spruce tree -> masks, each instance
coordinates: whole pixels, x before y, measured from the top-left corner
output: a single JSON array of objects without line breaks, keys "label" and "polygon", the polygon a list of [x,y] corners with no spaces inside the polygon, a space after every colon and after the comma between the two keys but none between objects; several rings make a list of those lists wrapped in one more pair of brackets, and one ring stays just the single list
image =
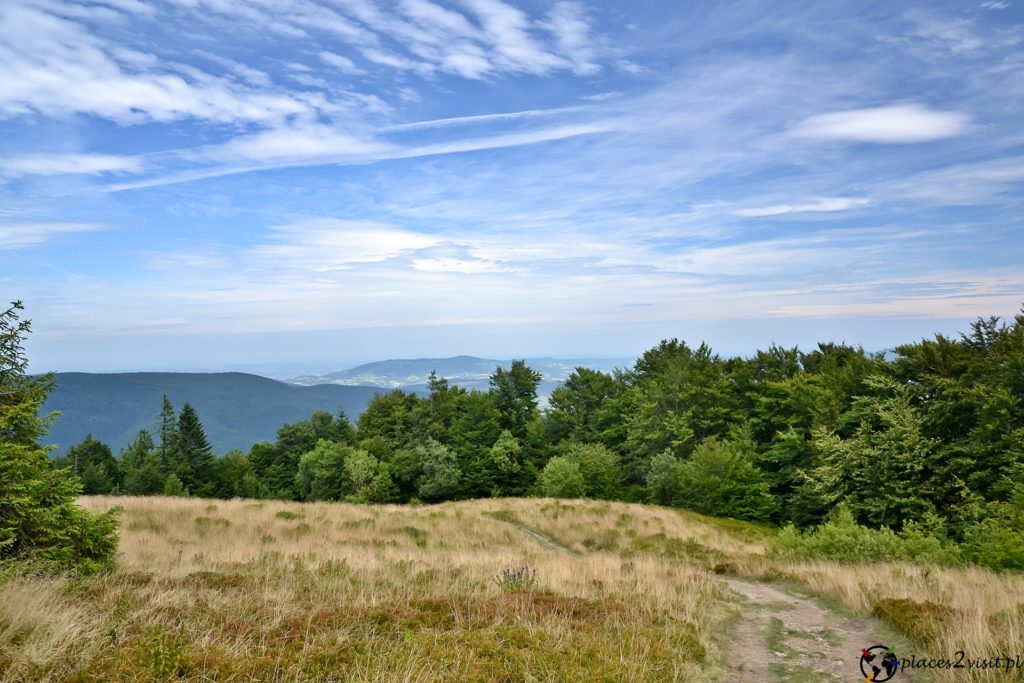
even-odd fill
[{"label": "spruce tree", "polygon": [[161,409],[157,424],[157,435],[159,439],[159,453],[162,465],[165,470],[170,469],[170,464],[174,458],[176,446],[177,432],[177,420],[173,406],[166,395],[163,395]]},{"label": "spruce tree", "polygon": [[176,448],[181,462],[184,466],[176,474],[189,491],[197,495],[211,495],[216,486],[216,480],[212,450],[197,412],[189,403],[185,403],[180,414],[177,427]]},{"label": "spruce tree", "polygon": [[24,355],[23,340],[30,330],[29,321],[20,321],[21,302],[15,302],[0,314],[0,561],[29,560],[46,569],[94,571],[112,561],[117,545],[115,510],[99,515],[92,514],[74,504],[82,486],[68,472],[54,467],[43,447],[37,444],[49,423],[49,418],[39,417],[39,410],[53,384],[53,375],[32,376],[27,373],[27,360]]}]

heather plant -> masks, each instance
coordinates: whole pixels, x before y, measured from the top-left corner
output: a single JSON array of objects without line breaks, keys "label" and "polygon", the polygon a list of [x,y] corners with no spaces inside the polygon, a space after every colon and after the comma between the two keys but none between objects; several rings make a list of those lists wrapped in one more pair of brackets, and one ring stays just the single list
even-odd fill
[{"label": "heather plant", "polygon": [[533,590],[536,586],[537,582],[536,570],[525,565],[518,568],[507,567],[499,574],[495,577],[495,581],[499,588],[504,592],[524,592]]}]

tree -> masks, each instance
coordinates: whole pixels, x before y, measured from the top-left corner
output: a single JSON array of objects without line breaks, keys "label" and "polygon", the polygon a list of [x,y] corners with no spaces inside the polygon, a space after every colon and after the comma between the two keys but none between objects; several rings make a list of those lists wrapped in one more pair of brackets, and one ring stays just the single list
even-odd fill
[{"label": "tree", "polygon": [[39,410],[54,383],[52,375],[33,377],[27,373],[28,363],[23,350],[23,339],[31,331],[29,322],[20,320],[21,302],[17,301],[0,314],[0,560],[29,560],[54,570],[75,569],[86,572],[97,570],[111,563],[118,544],[116,516],[117,508],[98,515],[90,513],[74,504],[81,485],[65,471],[55,468],[43,448],[37,444],[49,423],[49,418],[39,417]]},{"label": "tree", "polygon": [[503,495],[514,495],[521,492],[520,477],[523,470],[522,455],[522,448],[518,440],[507,430],[503,430],[501,434],[490,450],[490,456],[488,465],[495,483],[492,495],[496,497]]},{"label": "tree", "polygon": [[549,408],[547,412],[548,434],[553,441],[568,440],[587,443],[604,443],[611,446],[614,439],[614,428],[622,419],[621,415],[612,408],[613,400],[621,394],[625,387],[621,381],[610,375],[583,367],[577,367],[561,386],[553,390],[549,398]]},{"label": "tree", "polygon": [[699,445],[690,460],[683,463],[679,470],[682,505],[701,513],[750,521],[768,521],[777,510],[777,504],[760,472],[753,463],[752,448],[742,442],[710,440]]},{"label": "tree", "polygon": [[584,478],[579,465],[568,458],[563,456],[558,456],[551,459],[541,472],[538,483],[541,494],[548,497],[561,498],[578,498],[583,496],[586,490]]},{"label": "tree", "polygon": [[313,450],[301,456],[296,477],[296,490],[301,500],[341,500],[351,488],[348,473],[345,467],[345,453],[352,448],[322,438]]},{"label": "tree", "polygon": [[421,499],[432,502],[450,499],[456,496],[460,487],[461,472],[458,466],[457,457],[448,447],[430,439],[426,445],[417,447],[415,452],[419,461],[422,472],[418,482],[417,492]]},{"label": "tree", "polygon": [[121,451],[119,467],[123,478],[123,492],[129,495],[152,495],[162,492],[165,478],[160,457],[157,451],[151,435],[147,430],[141,429],[130,445]]},{"label": "tree", "polygon": [[649,501],[662,505],[675,506],[680,505],[683,498],[680,469],[682,465],[681,461],[673,455],[671,451],[666,450],[651,459],[645,481],[646,494]]},{"label": "tree", "polygon": [[382,503],[393,502],[399,491],[391,479],[389,470],[386,463],[382,463],[364,450],[346,447],[344,455],[344,470],[349,482],[348,486],[350,493],[345,497],[349,502],[360,503]]},{"label": "tree", "polygon": [[173,497],[184,497],[189,495],[188,489],[184,487],[182,481],[178,478],[176,474],[172,473],[166,478],[163,490],[163,495]]},{"label": "tree", "polygon": [[523,360],[514,360],[508,371],[498,366],[490,379],[490,393],[500,416],[501,427],[511,432],[516,438],[521,439],[526,435],[526,424],[537,415],[537,388],[542,378],[540,373],[528,367]]},{"label": "tree", "polygon": [[573,444],[566,449],[564,453],[565,457],[577,465],[583,477],[585,486],[583,495],[590,498],[613,500],[621,496],[621,487],[622,475],[618,456],[601,444]]},{"label": "tree", "polygon": [[112,493],[119,484],[120,475],[118,465],[112,454],[110,447],[102,442],[92,438],[91,434],[87,434],[84,440],[71,448],[58,464],[63,467],[70,467],[72,474],[81,480],[83,487],[83,493],[90,495]]},{"label": "tree", "polygon": [[214,458],[211,447],[197,412],[189,403],[185,403],[180,413],[177,428],[177,455],[183,466],[176,473],[184,486],[198,496],[211,496],[216,487],[214,472]]},{"label": "tree", "polygon": [[234,449],[214,461],[215,478],[217,483],[215,494],[221,498],[259,498],[264,496],[266,490],[256,476],[253,464],[241,451]]},{"label": "tree", "polygon": [[157,422],[157,435],[159,439],[159,453],[163,469],[168,470],[175,453],[177,434],[177,418],[173,406],[166,395],[163,395],[160,414]]}]

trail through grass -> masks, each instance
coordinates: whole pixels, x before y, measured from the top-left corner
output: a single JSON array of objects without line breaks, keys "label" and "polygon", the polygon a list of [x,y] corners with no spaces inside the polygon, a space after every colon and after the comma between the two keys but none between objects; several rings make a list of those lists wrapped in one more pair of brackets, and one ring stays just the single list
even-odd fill
[{"label": "trail through grass", "polygon": [[[784,562],[765,555],[773,530],[664,508],[620,503],[539,499],[478,500],[417,507],[153,498],[83,498],[92,510],[123,504],[119,565],[112,573],[85,579],[9,574],[0,579],[0,681],[506,681],[606,681],[859,680],[855,657],[877,631],[871,613],[910,639],[918,655],[964,649],[977,656],[1023,652],[1024,578],[975,569],[929,569],[906,564],[839,565],[822,562]],[[1016,680],[1003,672],[937,673],[936,681],[1002,682]],[[504,569],[525,566],[536,572],[536,580],[510,586],[494,580]]]}]

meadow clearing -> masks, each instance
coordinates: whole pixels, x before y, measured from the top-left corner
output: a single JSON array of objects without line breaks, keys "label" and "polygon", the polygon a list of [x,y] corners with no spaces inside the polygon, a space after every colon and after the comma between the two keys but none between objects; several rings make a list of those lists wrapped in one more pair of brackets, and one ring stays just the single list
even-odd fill
[{"label": "meadow clearing", "polygon": [[[1024,577],[976,569],[945,569],[879,562],[847,567],[825,562],[784,562],[764,554],[773,531],[744,523],[713,519],[674,509],[623,503],[542,499],[487,499],[418,507],[171,498],[84,497],[81,504],[95,511],[121,504],[121,546],[115,571],[87,578],[8,575],[0,588],[0,680],[389,681],[736,681],[733,633],[745,616],[743,602],[725,581],[770,582],[794,595],[814,595],[833,611],[863,618],[874,612],[905,638],[898,642],[921,653],[1015,654],[1024,651],[1021,629]],[[1006,681],[1020,679],[1019,671],[937,671],[935,680]],[[808,671],[772,667],[779,680],[831,680]],[[530,578],[503,583],[495,578],[506,568],[530,567]]]}]

